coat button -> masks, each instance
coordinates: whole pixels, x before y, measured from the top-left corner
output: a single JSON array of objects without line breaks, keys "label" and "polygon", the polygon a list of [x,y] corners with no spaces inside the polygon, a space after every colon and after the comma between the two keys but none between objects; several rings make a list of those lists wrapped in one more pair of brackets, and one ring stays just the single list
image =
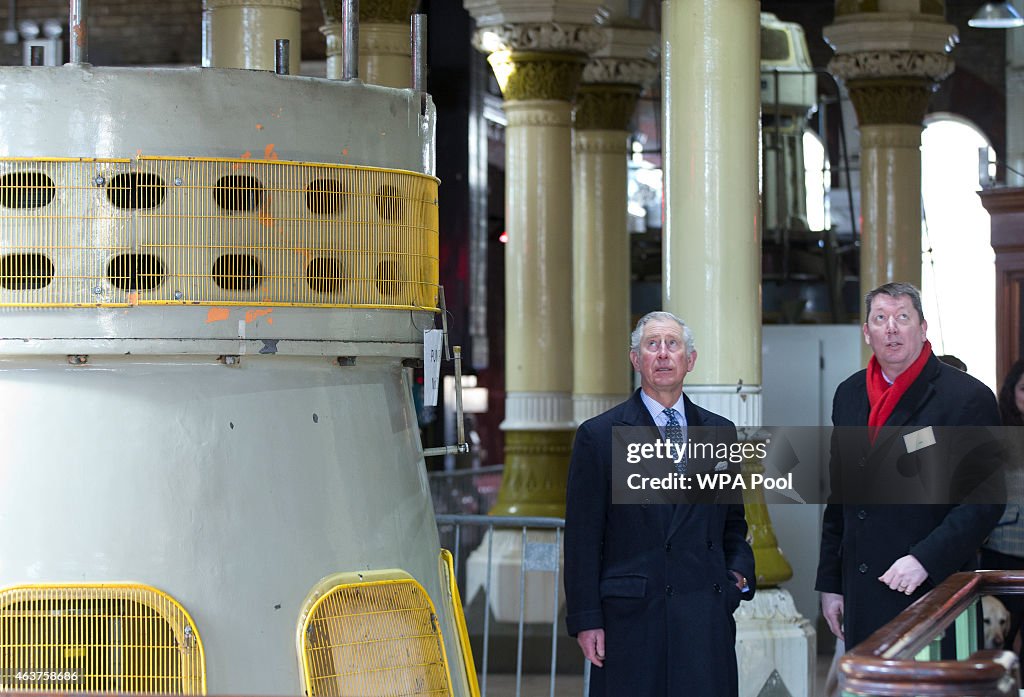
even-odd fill
[{"label": "coat button", "polygon": [[665,545],[665,551],[667,552],[671,552],[672,546],[671,542],[667,542]]},{"label": "coat button", "polygon": [[709,538],[706,542],[708,550],[713,550],[714,548],[714,544]]},{"label": "coat button", "polygon": [[861,563],[858,568],[859,572],[863,574],[867,572],[869,566],[865,563]]},{"label": "coat button", "polygon": [[862,509],[858,511],[857,515],[858,519],[862,520],[866,519],[867,515],[867,511]]},{"label": "coat button", "polygon": [[866,464],[866,457],[861,457],[857,464],[859,465],[857,466],[864,467]]},{"label": "coat button", "polygon": [[673,594],[673,590],[671,585],[667,585],[665,589],[665,592],[667,596],[671,596]]},{"label": "coat button", "polygon": [[713,588],[716,593],[721,593],[721,588],[720,584],[716,583],[714,585],[713,583]]}]

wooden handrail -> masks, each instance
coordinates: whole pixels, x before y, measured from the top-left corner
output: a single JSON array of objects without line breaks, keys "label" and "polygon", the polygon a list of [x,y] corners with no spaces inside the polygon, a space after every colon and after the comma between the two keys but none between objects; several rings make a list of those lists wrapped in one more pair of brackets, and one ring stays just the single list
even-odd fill
[{"label": "wooden handrail", "polygon": [[985,571],[954,574],[840,659],[839,682],[841,690],[852,694],[891,697],[914,695],[926,696],[1017,697],[1020,689],[1020,671],[1017,655],[1010,651],[979,650],[966,660],[916,661],[915,656],[926,647],[982,594],[1024,594],[1024,571]]}]

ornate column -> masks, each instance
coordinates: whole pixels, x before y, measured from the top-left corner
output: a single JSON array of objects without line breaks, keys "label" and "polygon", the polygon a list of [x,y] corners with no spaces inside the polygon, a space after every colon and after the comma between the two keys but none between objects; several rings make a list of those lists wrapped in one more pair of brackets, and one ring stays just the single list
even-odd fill
[{"label": "ornate column", "polygon": [[597,415],[626,398],[631,390],[631,368],[626,358],[627,338],[630,330],[630,254],[626,207],[627,197],[628,128],[641,88],[657,76],[657,65],[651,56],[658,39],[656,32],[622,22],[604,29],[609,41],[587,63],[575,107],[573,203],[573,416],[577,423]]},{"label": "ornate column", "polygon": [[[686,392],[695,402],[734,421],[744,439],[753,440],[761,423],[761,259],[759,181],[760,89],[760,3],[755,0],[667,0],[662,4],[664,145],[665,150],[664,307],[684,318],[693,327],[699,356],[694,374],[687,379]],[[742,603],[736,614],[740,696],[811,694],[814,666],[814,630],[798,613],[789,592],[773,587],[793,574],[778,548],[762,493],[744,499],[756,565],[759,590],[752,603]],[[752,461],[743,467],[746,475],[762,466]]]},{"label": "ornate column", "polygon": [[[408,88],[411,84],[410,16],[417,6],[417,0],[359,0],[359,77],[364,83],[397,88]],[[341,0],[320,0],[326,23],[320,29],[327,41],[327,78],[340,79],[342,74],[343,32],[341,22]]]},{"label": "ornate column", "polygon": [[952,72],[954,65],[949,52],[957,40],[956,28],[946,23],[941,0],[880,0],[876,5],[850,0],[838,0],[835,23],[825,28],[825,37],[836,52],[828,69],[845,83],[858,116],[861,151],[861,293],[889,281],[908,281],[921,286],[921,131],[930,96],[939,82]]},{"label": "ornate column", "polygon": [[593,20],[600,3],[559,0],[528,6],[513,0],[463,0],[479,27],[473,43],[486,53],[503,94],[506,117],[506,276],[506,392],[504,480],[493,514],[564,516],[565,485],[574,425],[572,411],[572,194],[571,105],[588,53],[601,46],[603,36]]},{"label": "ornate column", "polygon": [[301,60],[301,0],[203,0],[204,46],[203,64],[218,67],[274,71],[275,67],[275,39],[288,39],[290,43],[289,69],[292,74],[299,75]]}]

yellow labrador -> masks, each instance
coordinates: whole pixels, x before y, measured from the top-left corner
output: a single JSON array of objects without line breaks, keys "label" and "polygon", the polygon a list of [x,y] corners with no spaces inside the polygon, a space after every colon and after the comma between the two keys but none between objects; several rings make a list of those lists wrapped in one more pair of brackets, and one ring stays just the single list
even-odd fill
[{"label": "yellow labrador", "polygon": [[984,649],[1002,649],[1006,640],[1006,634],[1009,627],[1009,612],[1003,603],[995,597],[989,596],[982,596],[982,607],[984,631]]}]

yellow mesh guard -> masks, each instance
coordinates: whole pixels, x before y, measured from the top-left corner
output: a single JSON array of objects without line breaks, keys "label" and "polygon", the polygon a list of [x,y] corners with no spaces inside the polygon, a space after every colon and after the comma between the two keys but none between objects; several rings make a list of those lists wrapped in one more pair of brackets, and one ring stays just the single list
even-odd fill
[{"label": "yellow mesh guard", "polygon": [[300,645],[306,693],[309,697],[328,695],[391,697],[410,695],[452,695],[447,659],[433,603],[421,585],[411,578],[354,583],[334,586],[314,603],[303,624]]},{"label": "yellow mesh guard", "polygon": [[455,574],[452,553],[448,550],[442,549],[440,553],[440,568],[443,587],[447,592],[447,600],[459,634],[459,642],[467,681],[470,691],[471,697],[480,697],[479,685],[463,608]]},{"label": "yellow mesh guard", "polygon": [[41,584],[16,586],[0,590],[0,689],[60,692],[111,692],[132,693],[153,692],[190,695],[206,695],[205,661],[201,639],[188,613],[171,597],[152,587],[132,584]]},{"label": "yellow mesh guard", "polygon": [[0,307],[113,307],[172,304],[436,309],[438,281],[437,179],[412,172],[362,167],[263,160],[140,157],[134,160],[0,158]]}]

